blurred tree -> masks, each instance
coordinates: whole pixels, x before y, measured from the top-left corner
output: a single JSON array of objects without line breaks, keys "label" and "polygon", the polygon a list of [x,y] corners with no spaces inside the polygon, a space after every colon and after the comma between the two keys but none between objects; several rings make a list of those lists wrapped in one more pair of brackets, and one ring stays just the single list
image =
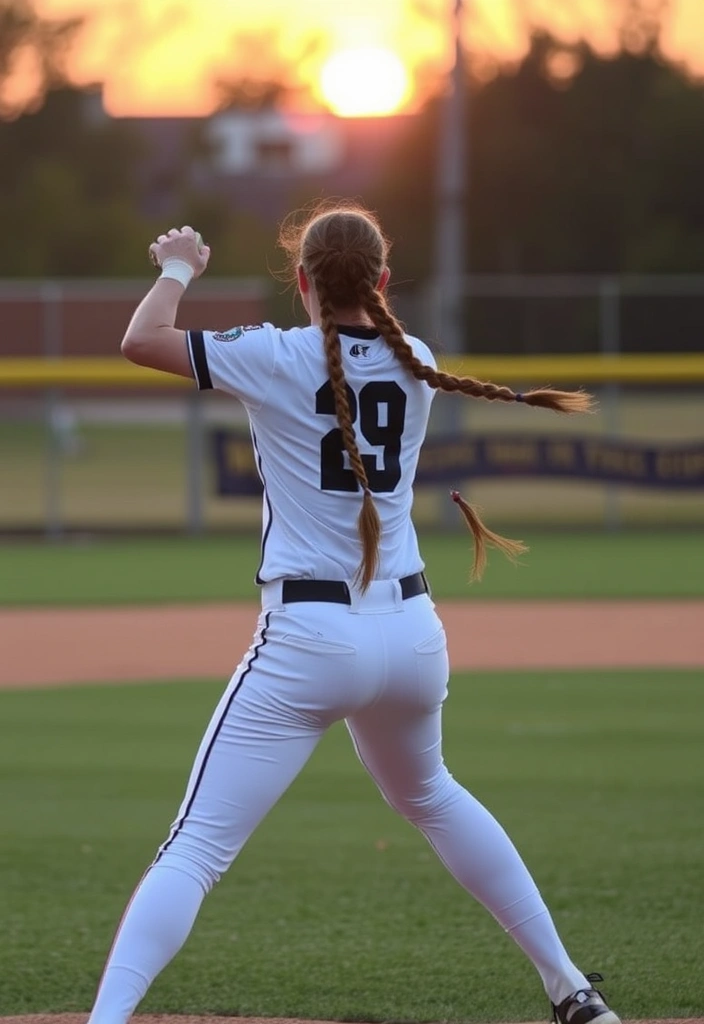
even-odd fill
[{"label": "blurred tree", "polygon": [[[0,218],[14,244],[0,255],[0,277],[141,275],[147,270],[146,251],[149,239],[170,225],[171,219],[196,223],[216,250],[216,273],[229,274],[261,273],[274,241],[274,228],[265,231],[254,216],[235,209],[227,194],[213,189],[216,146],[208,135],[206,119],[190,119],[179,126],[179,143],[166,160],[152,158],[157,145],[135,121],[109,118],[104,113],[100,88],[75,88],[68,79],[65,65],[82,22],[76,19],[60,21],[42,19],[28,0],[0,0]],[[223,109],[261,107],[287,91],[275,81],[254,83],[235,79],[220,84]],[[32,54],[31,92],[11,102],[5,89],[28,54]]]},{"label": "blurred tree", "polygon": [[[585,42],[569,47],[545,32],[535,33],[520,65],[501,68],[491,81],[471,82],[468,228],[470,265],[473,270],[501,272],[704,271],[704,132],[704,86],[683,68],[663,59],[658,42],[664,5],[625,0],[620,51],[611,57],[598,54]],[[432,271],[432,237],[440,107],[436,99],[414,120],[407,138],[393,155],[373,199],[396,241],[395,264],[401,277],[423,278]]]},{"label": "blurred tree", "polygon": [[[299,70],[307,65],[318,65],[325,43],[323,35],[317,31],[303,36],[293,50],[279,35],[266,32],[239,33],[231,39],[231,68],[247,69],[244,73],[240,71],[217,76],[215,83],[217,109],[221,111],[258,111],[275,109],[284,106],[311,107],[312,100],[309,87],[292,75],[292,69]],[[266,54],[266,60],[261,69],[252,63],[251,54]],[[253,66],[260,74],[250,73]]]},{"label": "blurred tree", "polygon": [[0,276],[72,276],[131,273],[142,267],[149,233],[137,203],[136,175],[143,147],[131,125],[106,118],[95,90],[73,88],[66,79],[65,62],[81,22],[77,20],[55,21],[40,18],[28,0],[6,0],[0,6],[0,94],[7,96],[6,87],[18,63],[29,51],[35,55],[31,94],[25,93],[22,104],[6,102],[0,108],[0,220],[14,243],[0,252]]},{"label": "blurred tree", "polygon": [[664,22],[669,12],[670,0],[620,0],[620,12],[619,37],[622,49],[631,53],[660,55],[660,41]]},{"label": "blurred tree", "polygon": [[[704,271],[704,196],[698,186],[704,174],[704,136],[699,129],[704,113],[704,88],[677,66],[664,62],[653,39],[637,53],[624,49],[611,59],[598,56],[586,43],[567,49],[545,34],[533,36],[529,53],[515,72],[501,74],[478,94],[473,108],[470,225],[473,266],[483,269],[545,271]],[[564,53],[574,61],[574,75],[555,78],[555,59]]]},{"label": "blurred tree", "polygon": [[[546,33],[535,33],[521,63],[499,69],[491,80],[471,80],[468,227],[470,265],[473,270],[539,272],[704,271],[704,146],[704,85],[661,57],[659,38],[665,10],[662,0],[621,0],[621,49],[613,56],[600,55],[584,42],[569,47]],[[132,122],[105,117],[96,92],[70,86],[65,65],[80,22],[40,19],[29,0],[0,0],[0,217],[13,240],[12,249],[0,254],[0,276],[143,274],[147,239],[165,226],[162,211],[194,221],[216,247],[218,273],[260,273],[273,244],[273,227],[263,225],[217,177],[215,151],[204,120],[194,119],[181,139],[176,158],[167,153],[155,173],[147,156],[148,136]],[[408,130],[376,187],[362,197],[378,209],[394,242],[394,278],[398,282],[423,280],[432,270],[434,204],[441,100],[435,97],[417,116],[408,119]],[[272,79],[232,78],[221,84],[222,109],[262,109],[289,96],[284,70],[273,65]],[[15,70],[29,56],[36,73],[24,110],[7,90]],[[315,59],[315,39],[310,39],[300,59]],[[293,193],[296,182],[282,181],[282,190]]]},{"label": "blurred tree", "polygon": [[[65,82],[65,62],[72,43],[81,25],[81,19],[48,20],[40,18],[29,0],[0,0],[0,118],[11,118],[39,103],[48,90]],[[11,85],[18,75],[22,78],[22,87],[13,91]]]},{"label": "blurred tree", "polygon": [[38,109],[10,121],[0,121],[0,218],[14,244],[0,253],[0,276],[90,276],[133,273],[144,269],[144,253],[151,230],[139,208],[136,176],[143,144],[131,125],[95,116],[91,93],[67,86],[51,86]]},{"label": "blurred tree", "polygon": [[219,79],[216,84],[217,100],[217,109],[221,111],[259,111],[276,109],[286,97],[290,95],[290,89],[285,83],[274,78],[256,79],[247,77],[238,79]]}]

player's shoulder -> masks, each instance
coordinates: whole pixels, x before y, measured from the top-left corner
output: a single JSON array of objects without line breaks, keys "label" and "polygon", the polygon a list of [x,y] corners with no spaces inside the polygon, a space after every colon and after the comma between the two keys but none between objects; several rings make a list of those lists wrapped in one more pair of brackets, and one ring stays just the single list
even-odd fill
[{"label": "player's shoulder", "polygon": [[283,343],[296,343],[307,342],[320,346],[321,342],[321,332],[319,326],[308,324],[310,325],[295,325],[287,328],[277,327],[274,328]]},{"label": "player's shoulder", "polygon": [[236,326],[220,332],[212,332],[211,337],[215,340],[223,343],[234,342],[244,338],[254,340],[265,337],[275,343],[299,343],[305,340],[320,345],[320,333],[318,328],[313,326],[284,328],[267,321],[261,323]]},{"label": "player's shoulder", "polygon": [[218,331],[210,332],[210,336],[214,342],[225,344],[239,341],[244,338],[248,337],[255,341],[255,335],[263,335],[268,336],[275,335],[277,330],[273,325],[267,322],[256,324],[237,325],[222,331]]},{"label": "player's shoulder", "polygon": [[405,339],[412,349],[415,356],[426,365],[436,369],[437,365],[436,359],[429,345],[421,339],[408,333],[404,333]]},{"label": "player's shoulder", "polygon": [[271,328],[275,335],[275,345],[278,357],[282,365],[288,365],[292,367],[298,364],[311,364],[325,359],[321,333],[319,327],[312,325],[305,326],[275,327]]}]

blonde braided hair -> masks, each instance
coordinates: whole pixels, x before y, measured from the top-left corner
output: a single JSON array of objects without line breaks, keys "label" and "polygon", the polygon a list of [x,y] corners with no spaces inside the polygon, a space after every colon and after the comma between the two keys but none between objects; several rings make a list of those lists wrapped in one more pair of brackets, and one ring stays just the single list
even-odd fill
[{"label": "blonde braided hair", "polygon": [[592,397],[582,391],[566,392],[553,389],[535,389],[522,393],[516,392],[506,386],[478,380],[469,376],[460,377],[440,371],[426,365],[416,357],[405,337],[401,326],[390,310],[384,296],[368,279],[362,283],[359,295],[360,303],[386,342],[394,351],[398,359],[416,379],[424,381],[433,388],[448,393],[460,393],[470,397],[507,402],[522,402],[528,405],[546,408],[565,413],[587,412],[591,405]]},{"label": "blonde braided hair", "polygon": [[334,396],[336,413],[345,448],[349,456],[351,469],[363,491],[362,507],[358,519],[358,530],[362,546],[362,558],[355,580],[362,592],[367,590],[377,571],[379,560],[379,545],[381,533],[381,522],[371,492],[365,467],[358,448],[347,393],[346,382],[343,369],[341,345],[333,307],[327,296],[324,284],[319,291],[321,322],[329,377]]}]

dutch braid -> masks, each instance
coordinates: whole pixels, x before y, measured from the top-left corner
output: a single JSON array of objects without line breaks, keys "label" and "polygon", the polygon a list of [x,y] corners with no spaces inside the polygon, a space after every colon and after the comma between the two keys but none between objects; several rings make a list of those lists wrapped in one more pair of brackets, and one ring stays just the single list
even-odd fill
[{"label": "dutch braid", "polygon": [[414,355],[412,348],[405,339],[401,326],[391,312],[382,294],[366,279],[360,286],[359,297],[365,310],[384,339],[393,350],[399,360],[416,379],[427,382],[430,387],[449,393],[461,393],[471,397],[508,402],[522,402],[531,406],[548,408],[558,412],[571,413],[589,411],[592,403],[591,396],[582,391],[566,392],[547,388],[530,390],[524,393],[516,392],[509,387],[481,381],[471,377],[460,377],[440,371],[426,365]]},{"label": "dutch braid", "polygon": [[365,466],[358,448],[347,395],[345,374],[343,370],[341,345],[333,307],[326,292],[324,284],[318,284],[317,289],[320,307],[320,317],[329,377],[334,396],[336,413],[345,448],[348,453],[352,470],[358,483],[363,491],[363,500],[357,524],[362,547],[362,559],[354,579],[363,594],[376,575],[379,562],[379,545],[381,533],[381,524],[369,485]]}]

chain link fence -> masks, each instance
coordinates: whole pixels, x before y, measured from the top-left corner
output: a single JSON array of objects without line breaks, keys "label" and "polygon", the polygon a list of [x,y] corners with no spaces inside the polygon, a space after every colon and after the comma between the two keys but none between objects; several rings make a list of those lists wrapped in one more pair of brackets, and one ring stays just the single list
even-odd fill
[{"label": "chain link fence", "polygon": [[[0,382],[0,532],[50,534],[142,530],[207,531],[258,527],[261,506],[257,497],[231,498],[219,496],[210,435],[217,428],[246,431],[245,411],[235,400],[218,394],[198,395],[192,387],[124,389],[114,385],[42,389],[7,387]],[[467,343],[470,354],[601,353],[607,358],[626,351],[701,352],[704,333],[704,278],[479,278],[467,279]],[[653,489],[573,479],[559,480],[512,476],[456,481],[496,525],[557,527],[704,526],[704,491]],[[598,386],[599,410],[594,416],[567,419],[529,409],[437,396],[434,429],[439,429],[447,402],[461,402],[461,437],[518,432],[527,437],[561,435],[659,443],[704,442],[704,380],[674,386],[606,384]],[[3,357],[115,356],[131,313],[144,291],[144,282],[0,282],[0,365]],[[199,282],[182,304],[179,325],[221,329],[270,317],[271,288],[264,280]],[[442,297],[427,290],[398,289],[397,306],[409,329],[433,342],[442,357],[441,339],[433,338],[433,307]],[[420,525],[431,527],[445,524],[446,486],[417,489],[416,518]],[[520,389],[522,381],[505,381]]]}]

